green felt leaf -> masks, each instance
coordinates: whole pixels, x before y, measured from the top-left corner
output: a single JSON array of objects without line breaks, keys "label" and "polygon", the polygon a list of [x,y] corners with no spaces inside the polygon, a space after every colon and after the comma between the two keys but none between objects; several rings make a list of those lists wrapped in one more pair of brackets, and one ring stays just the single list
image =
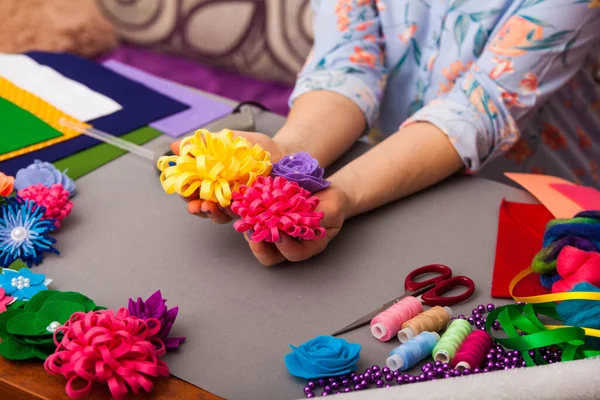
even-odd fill
[{"label": "green felt leaf", "polygon": [[42,360],[46,360],[49,356],[55,352],[56,348],[53,344],[53,346],[41,345],[37,345],[32,348],[32,354],[36,357]]},{"label": "green felt leaf", "polygon": [[80,293],[76,292],[60,292],[47,301],[45,305],[52,302],[59,301],[67,301],[76,303],[80,304],[84,306],[85,312],[92,311],[96,306],[94,301]]},{"label": "green felt leaf", "polygon": [[9,335],[6,329],[7,324],[9,320],[23,312],[23,310],[19,309],[12,309],[6,311],[2,313],[0,313],[0,338],[4,339],[5,337],[9,336]]},{"label": "green felt leaf", "polygon": [[16,315],[7,322],[6,329],[9,334],[14,335],[28,336],[40,334],[44,332],[38,329],[36,325],[36,313],[24,311],[17,315]]},{"label": "green felt leaf", "polygon": [[37,293],[29,300],[25,306],[25,311],[36,312],[40,310],[45,302],[50,298],[62,292],[55,290],[46,290]]},{"label": "green felt leaf", "polygon": [[101,306],[96,306],[94,310],[92,311],[107,310],[107,307]]},{"label": "green felt leaf", "polygon": [[[25,337],[21,340],[24,344],[35,345],[54,345],[54,341],[52,333],[48,333],[48,335],[44,335],[35,337]],[[20,338],[15,337],[15,339],[19,339]]]},{"label": "green felt leaf", "polygon": [[22,260],[18,259],[6,268],[8,269],[16,271],[18,271],[23,268],[28,268],[27,266]]},{"label": "green felt leaf", "polygon": [[51,323],[56,321],[63,325],[75,312],[85,312],[85,306],[76,302],[68,301],[53,301],[45,304],[38,313],[35,319],[36,328],[41,331],[46,331],[46,329]]},{"label": "green felt leaf", "polygon": [[16,300],[16,301],[7,306],[7,309],[23,309],[27,303],[27,301],[20,300]]},{"label": "green felt leaf", "polygon": [[6,336],[8,337],[3,337],[0,343],[0,356],[10,360],[24,360],[29,359],[35,357],[32,351],[32,346],[28,346],[21,343],[17,341],[10,336]]}]

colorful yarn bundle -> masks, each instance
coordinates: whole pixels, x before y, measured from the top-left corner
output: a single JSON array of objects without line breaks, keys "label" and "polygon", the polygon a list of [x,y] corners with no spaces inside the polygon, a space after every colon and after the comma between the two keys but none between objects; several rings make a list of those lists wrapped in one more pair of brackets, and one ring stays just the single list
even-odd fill
[{"label": "colorful yarn bundle", "polygon": [[320,200],[301,187],[296,182],[292,182],[282,177],[258,177],[251,186],[243,186],[237,191],[233,193],[233,202],[230,210],[242,218],[234,223],[234,228],[241,233],[250,231],[252,241],[280,242],[282,232],[292,237],[310,240],[322,238],[325,234],[325,229],[319,225],[324,213],[315,211]]},{"label": "colorful yarn bundle", "polygon": [[443,330],[448,324],[452,315],[452,309],[449,307],[445,307],[435,306],[416,316],[403,324],[402,323],[402,328],[398,333],[398,337],[401,343],[405,343],[421,333],[422,332],[437,332]]},{"label": "colorful yarn bundle", "polygon": [[587,282],[597,287],[600,287],[600,253],[583,251],[571,246],[567,246],[563,248],[557,260],[557,273],[562,279],[556,281],[552,286],[552,292],[555,293],[570,291],[576,284],[583,282]]},{"label": "colorful yarn bundle", "polygon": [[550,221],[547,225],[543,243],[544,247],[535,257],[531,265],[531,269],[540,275],[540,281],[544,287],[551,289],[553,293],[565,292],[580,282],[588,282],[600,285],[600,270],[594,267],[596,254],[600,255],[600,211],[584,211],[577,214],[573,219],[557,219]]},{"label": "colorful yarn bundle", "polygon": [[420,301],[411,295],[406,297],[379,314],[371,320],[371,332],[374,337],[382,341],[388,341],[399,332],[403,324],[423,312],[423,307]]},{"label": "colorful yarn bundle", "polygon": [[45,208],[43,219],[53,219],[57,227],[60,227],[60,221],[64,219],[71,211],[73,207],[73,203],[69,199],[69,193],[61,184],[54,184],[49,187],[45,186],[42,184],[36,184],[18,191],[18,195],[22,198],[34,201],[36,204]]},{"label": "colorful yarn bundle", "polygon": [[234,138],[233,132],[229,130],[224,130],[218,133],[212,133],[206,130],[199,130],[193,135],[185,138],[180,142],[179,155],[159,157],[157,165],[161,172],[160,179],[163,188],[167,194],[177,193],[185,197],[189,197],[198,192],[200,199],[217,202],[223,207],[230,206],[232,194],[240,189],[241,185],[252,185],[258,176],[268,176],[272,169],[269,153],[256,144],[254,145],[244,137],[239,136]]},{"label": "colorful yarn bundle", "polygon": [[[159,320],[146,321],[130,316],[128,310],[122,307],[119,311],[105,310],[85,313],[81,312],[76,313],[61,327],[54,332],[54,339],[57,346],[56,352],[47,358],[44,365],[47,372],[62,375],[67,379],[66,392],[70,398],[80,398],[88,395],[94,382],[107,384],[113,397],[122,400],[130,390],[137,395],[142,389],[149,393],[154,387],[150,377],[169,376],[168,366],[157,358],[165,354],[165,348],[161,341],[151,339],[161,328]],[[63,335],[62,340],[57,339],[59,332]],[[84,383],[83,387],[77,388],[80,383]]]},{"label": "colorful yarn bundle", "polygon": [[472,328],[468,321],[461,319],[457,319],[452,321],[433,350],[432,355],[436,361],[447,363],[451,362],[460,346],[471,332]]},{"label": "colorful yarn bundle", "polygon": [[392,371],[398,370],[403,371],[410,369],[420,361],[429,356],[440,339],[439,333],[433,332],[422,332],[416,336],[412,338],[405,343],[391,351],[390,356],[387,358],[386,363],[387,367]]},{"label": "colorful yarn bundle", "polygon": [[460,347],[450,363],[453,368],[472,369],[481,367],[486,358],[486,355],[492,347],[493,341],[489,335],[485,331],[479,330],[475,330],[470,333]]}]

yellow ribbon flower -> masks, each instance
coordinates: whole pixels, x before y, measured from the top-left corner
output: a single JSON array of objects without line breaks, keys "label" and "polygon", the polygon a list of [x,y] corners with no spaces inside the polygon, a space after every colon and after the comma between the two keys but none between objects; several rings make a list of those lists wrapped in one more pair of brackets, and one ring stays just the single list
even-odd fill
[{"label": "yellow ribbon flower", "polygon": [[177,193],[185,197],[189,197],[198,190],[200,199],[217,202],[223,207],[229,206],[231,202],[232,192],[238,191],[241,185],[251,185],[258,176],[268,176],[272,171],[271,155],[257,144],[253,145],[248,139],[240,136],[234,138],[232,130],[224,130],[218,133],[212,133],[202,128],[193,135],[185,138],[180,142],[179,155],[159,157],[157,165],[161,172],[160,179],[163,188],[167,194]]}]

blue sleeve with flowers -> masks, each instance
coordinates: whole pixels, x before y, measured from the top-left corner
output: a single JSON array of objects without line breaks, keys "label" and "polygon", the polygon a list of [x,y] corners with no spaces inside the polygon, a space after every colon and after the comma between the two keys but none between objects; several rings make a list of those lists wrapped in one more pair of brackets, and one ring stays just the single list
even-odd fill
[{"label": "blue sleeve with flowers", "polygon": [[[581,69],[593,46],[600,42],[600,8],[590,6],[588,0],[520,0],[512,3],[487,39],[483,52],[464,75],[459,78],[451,90],[431,101],[405,122],[403,126],[418,121],[431,122],[447,134],[469,170],[478,170],[485,162],[506,151],[519,139],[521,130],[526,126],[528,119],[546,100],[566,83]],[[461,13],[449,13],[446,26],[453,28],[457,42],[465,40],[462,28],[466,21]],[[483,39],[474,37],[475,41]]]},{"label": "blue sleeve with flowers", "polygon": [[311,4],[314,12],[314,32],[315,40],[313,49],[298,79],[290,100],[291,104],[304,93],[316,90],[328,90],[344,95],[355,103],[364,113],[370,126],[377,117],[386,77],[386,69],[384,65],[383,49],[379,18],[376,5],[374,0],[312,0]]}]

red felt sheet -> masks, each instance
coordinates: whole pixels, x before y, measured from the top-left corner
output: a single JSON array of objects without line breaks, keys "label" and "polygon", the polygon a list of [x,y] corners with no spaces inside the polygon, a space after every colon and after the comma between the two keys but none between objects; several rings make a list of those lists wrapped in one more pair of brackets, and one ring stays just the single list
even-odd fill
[{"label": "red felt sheet", "polygon": [[[500,207],[497,244],[492,283],[491,297],[500,298],[510,298],[509,285],[512,279],[520,272],[531,265],[533,258],[542,247],[543,237],[546,225],[554,217],[544,205],[536,204],[515,203],[503,200]],[[522,296],[531,296],[545,294],[549,292],[541,285],[538,274],[532,274],[521,281],[515,289],[515,295]]]}]

